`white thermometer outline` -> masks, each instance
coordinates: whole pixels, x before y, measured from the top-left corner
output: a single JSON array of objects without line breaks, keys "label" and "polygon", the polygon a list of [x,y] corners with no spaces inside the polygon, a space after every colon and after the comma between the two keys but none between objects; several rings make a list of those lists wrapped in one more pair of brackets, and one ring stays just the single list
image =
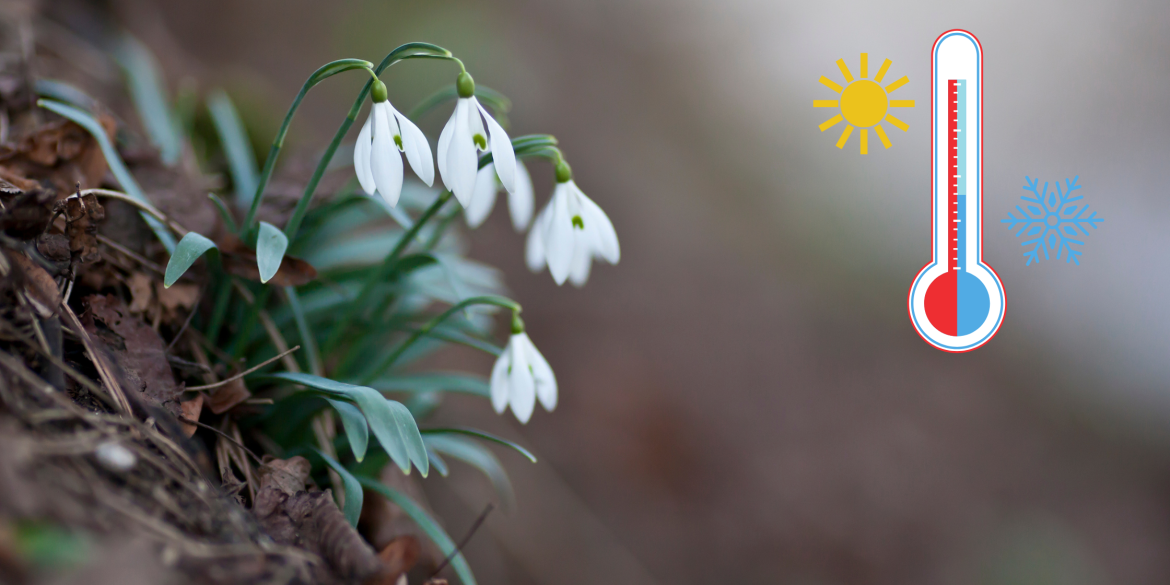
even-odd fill
[{"label": "white thermometer outline", "polygon": [[[982,261],[981,237],[982,220],[982,48],[977,38],[967,30],[955,29],[943,33],[936,40],[932,49],[932,242],[932,261],[917,274],[908,296],[908,308],[911,320],[923,339],[938,349],[950,352],[966,352],[980,347],[994,336],[1002,323],[1006,304],[1002,283],[993,269]],[[959,262],[966,271],[980,280],[989,295],[988,313],[983,322],[970,333],[956,336],[944,333],[931,324],[926,312],[926,293],[931,283],[952,269],[949,252],[960,247],[951,237],[955,220],[950,211],[950,195],[948,180],[956,177],[959,193],[975,196],[961,197],[965,205],[960,212],[966,221]],[[951,177],[951,158],[956,156],[949,145],[950,90],[955,79],[964,84],[967,106],[961,114],[959,140],[966,156],[958,165],[962,171]]]}]

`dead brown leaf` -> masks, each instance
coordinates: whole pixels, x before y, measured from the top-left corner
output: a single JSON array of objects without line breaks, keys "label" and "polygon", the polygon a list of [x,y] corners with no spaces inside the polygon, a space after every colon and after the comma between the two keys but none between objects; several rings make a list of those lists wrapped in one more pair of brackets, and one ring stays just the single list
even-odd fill
[{"label": "dead brown leaf", "polygon": [[42,317],[46,317],[54,313],[60,302],[61,297],[56,283],[46,270],[21,253],[11,253],[7,256],[23,278],[25,289],[29,302],[33,304]]},{"label": "dead brown leaf", "polygon": [[4,201],[4,209],[0,214],[0,227],[7,235],[24,240],[31,239],[44,232],[47,223],[52,213],[53,203],[55,196],[52,192],[42,190],[38,187],[13,197]]},{"label": "dead brown leaf", "polygon": [[174,311],[180,308],[191,310],[199,300],[200,290],[199,286],[194,284],[180,283],[175,284],[168,288],[164,288],[161,282],[156,282],[156,291],[159,302],[169,311]]},{"label": "dead brown leaf", "polygon": [[289,496],[304,490],[311,471],[311,465],[305,457],[296,456],[286,460],[279,459],[272,457],[266,457],[264,462],[258,470],[261,488],[272,487]]},{"label": "dead brown leaf", "polygon": [[247,389],[243,379],[236,379],[215,389],[210,396],[209,406],[212,412],[216,414],[222,414],[251,397],[251,393]]},{"label": "dead brown leaf", "polygon": [[127,280],[127,285],[130,290],[132,299],[129,308],[130,313],[142,313],[146,311],[150,308],[153,297],[152,277],[140,272],[134,272]]},{"label": "dead brown leaf", "polygon": [[173,373],[165,355],[165,344],[158,333],[136,316],[132,315],[119,298],[112,295],[91,295],[82,300],[87,309],[83,317],[84,326],[90,335],[102,340],[121,365],[127,376],[127,390],[136,389],[149,401],[164,408],[176,416],[180,414],[178,400],[182,391],[176,385]]},{"label": "dead brown leaf", "polygon": [[[107,170],[106,161],[96,140],[83,128],[69,120],[58,120],[40,125],[16,139],[15,147],[7,146],[0,150],[0,161],[9,173],[3,179],[23,189],[19,180],[46,181],[51,184],[59,195],[72,192],[76,184],[80,183],[85,187],[95,187],[100,184]],[[117,127],[114,117],[102,112],[96,118],[112,141]]]},{"label": "dead brown leaf", "polygon": [[421,553],[421,547],[418,540],[412,536],[406,535],[394,539],[377,554],[383,566],[383,572],[375,577],[366,581],[364,585],[396,585],[400,577],[411,570],[416,563]]},{"label": "dead brown leaf", "polygon": [[58,203],[57,208],[63,210],[66,220],[65,234],[69,240],[69,247],[75,259],[84,263],[95,261],[100,257],[96,238],[98,227],[105,218],[105,211],[94,193],[90,193],[83,196],[71,196]]},{"label": "dead brown leaf", "polygon": [[[201,414],[205,396],[201,393],[194,393],[194,395],[186,400],[180,401],[180,409],[182,417],[187,420],[194,421],[198,421]],[[198,429],[197,425],[180,421],[180,424],[186,436],[191,437]]]},{"label": "dead brown leaf", "polygon": [[[227,234],[218,241],[217,245],[221,251],[225,270],[231,274],[257,282],[261,281],[254,251],[245,246],[243,242],[231,234]],[[309,283],[317,277],[317,271],[306,261],[286,255],[283,259],[280,268],[268,284],[276,286],[299,286]]]}]

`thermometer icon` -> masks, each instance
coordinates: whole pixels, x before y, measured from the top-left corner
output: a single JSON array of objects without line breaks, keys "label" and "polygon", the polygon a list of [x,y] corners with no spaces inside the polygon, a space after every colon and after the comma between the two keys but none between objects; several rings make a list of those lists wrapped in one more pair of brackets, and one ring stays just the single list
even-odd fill
[{"label": "thermometer icon", "polygon": [[932,51],[932,219],[932,261],[919,272],[911,287],[908,300],[910,317],[919,334],[931,345],[948,352],[964,352],[978,348],[993,337],[1002,323],[1005,307],[1004,290],[997,274],[981,259],[982,192],[982,48],[975,36],[963,29],[944,32],[935,42]]}]

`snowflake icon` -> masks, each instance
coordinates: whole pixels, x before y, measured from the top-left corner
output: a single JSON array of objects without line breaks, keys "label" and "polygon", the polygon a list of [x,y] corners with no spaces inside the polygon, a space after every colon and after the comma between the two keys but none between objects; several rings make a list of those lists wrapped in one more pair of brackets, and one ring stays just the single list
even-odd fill
[{"label": "snowflake icon", "polygon": [[1085,242],[1073,238],[1088,236],[1087,227],[1098,228],[1097,224],[1103,222],[1103,218],[1098,218],[1095,211],[1085,217],[1089,205],[1070,205],[1084,198],[1080,195],[1072,196],[1073,192],[1081,188],[1077,183],[1079,175],[1071,180],[1066,179],[1064,189],[1058,180],[1052,193],[1048,192],[1048,182],[1044,183],[1043,189],[1039,189],[1039,179],[1026,178],[1026,185],[1022,188],[1035,196],[1021,195],[1025,208],[1016,205],[1021,217],[1009,212],[1009,218],[1001,220],[1011,230],[1021,226],[1015,237],[1023,235],[1030,238],[1020,244],[1025,247],[1033,246],[1031,250],[1023,252],[1023,256],[1027,259],[1026,266],[1039,261],[1039,252],[1043,249],[1045,260],[1050,259],[1050,251],[1055,250],[1057,259],[1067,252],[1066,261],[1079,265],[1080,250],[1072,249],[1073,245],[1083,246]]}]

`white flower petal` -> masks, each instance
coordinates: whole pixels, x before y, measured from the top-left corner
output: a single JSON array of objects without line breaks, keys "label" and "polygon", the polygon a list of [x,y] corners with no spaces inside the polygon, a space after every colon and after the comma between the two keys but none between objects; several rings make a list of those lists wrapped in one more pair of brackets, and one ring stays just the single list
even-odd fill
[{"label": "white flower petal", "polygon": [[[572,284],[578,288],[583,287],[586,283],[590,272],[592,260],[591,247],[579,239],[576,245],[572,264],[570,270],[569,279]],[[584,234],[579,235],[579,237],[583,236]]]},{"label": "white flower petal", "polygon": [[404,152],[411,167],[419,178],[429,187],[433,185],[434,175],[434,164],[429,143],[424,133],[410,120],[398,112],[393,112],[400,126]]},{"label": "white flower petal", "polygon": [[535,404],[535,385],[532,371],[529,364],[528,353],[519,334],[514,334],[509,343],[511,349],[511,370],[509,374],[509,402],[513,412],[521,423],[526,423],[531,417]]},{"label": "white flower petal", "polygon": [[354,149],[354,163],[355,171],[361,187],[366,194],[373,195],[376,189],[376,185],[370,167],[370,162],[372,146],[372,126],[373,112],[372,109],[359,133]]},{"label": "white flower petal", "polygon": [[459,108],[457,103],[454,111],[442,130],[438,140],[436,156],[438,169],[445,188],[451,190],[452,185],[447,169],[447,159],[450,148],[450,144],[458,118]]},{"label": "white flower petal", "polygon": [[502,414],[507,407],[509,395],[509,383],[508,368],[511,362],[511,356],[513,345],[510,341],[495,363],[492,371],[490,380],[491,400],[492,405],[497,414]]},{"label": "white flower petal", "polygon": [[510,214],[514,228],[518,232],[522,232],[527,228],[532,216],[534,204],[534,193],[531,178],[523,163],[517,160],[516,165],[515,187],[509,194],[508,201]]},{"label": "white flower petal", "polygon": [[524,340],[528,354],[528,359],[532,370],[538,399],[547,411],[553,411],[557,404],[557,385],[554,373],[548,363],[529,338],[524,332]]},{"label": "white flower petal", "polygon": [[551,216],[551,201],[537,217],[534,225],[527,235],[525,259],[527,266],[531,272],[540,272],[546,265],[546,259],[544,241],[548,221]]},{"label": "white flower petal", "polygon": [[[487,132],[485,131],[484,126],[479,114],[480,107],[476,98],[472,97],[459,100],[468,103],[469,112],[467,121],[470,133],[473,138],[477,135],[481,136],[484,141],[484,146],[481,150],[486,151],[490,149]],[[478,143],[475,147],[479,148]]]},{"label": "white flower petal", "polygon": [[497,197],[497,185],[493,165],[490,163],[478,171],[473,195],[469,206],[465,209],[464,216],[469,227],[478,228],[490,214]]},{"label": "white flower petal", "polygon": [[490,146],[496,171],[504,188],[510,193],[515,190],[516,160],[513,148],[508,135],[496,120],[473,97],[472,100],[487,123],[490,141]]},{"label": "white flower petal", "polygon": [[403,175],[402,160],[397,147],[393,139],[391,124],[392,115],[388,108],[378,107],[384,104],[375,104],[373,111],[374,124],[373,131],[373,142],[371,160],[371,169],[377,189],[385,201],[392,207],[396,205],[401,192]]},{"label": "white flower petal", "polygon": [[472,106],[467,99],[459,99],[456,114],[458,118],[455,124],[447,157],[447,171],[450,182],[445,182],[465,209],[470,203],[474,189],[478,166],[477,149],[473,142],[468,120],[471,115],[478,115],[472,111]]},{"label": "white flower petal", "polygon": [[620,246],[614,228],[608,217],[600,207],[580,190],[574,183],[570,182],[578,195],[586,228],[594,237],[597,249],[593,251],[613,265],[620,261]]},{"label": "white flower petal", "polygon": [[550,272],[558,285],[563,284],[569,274],[572,263],[575,245],[578,239],[576,234],[577,228],[573,225],[569,207],[569,200],[570,194],[566,182],[557,185],[550,203],[553,207],[551,215],[544,240],[546,257]]}]

